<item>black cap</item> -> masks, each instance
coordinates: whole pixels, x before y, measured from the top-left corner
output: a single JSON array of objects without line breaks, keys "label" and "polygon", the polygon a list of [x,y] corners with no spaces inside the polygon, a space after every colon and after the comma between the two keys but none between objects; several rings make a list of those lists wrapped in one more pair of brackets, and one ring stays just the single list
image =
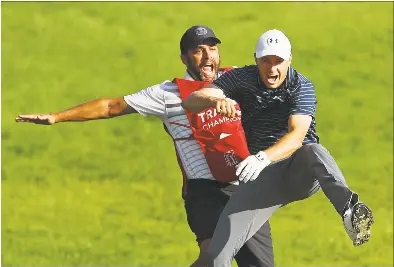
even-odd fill
[{"label": "black cap", "polygon": [[195,25],[197,26],[193,26],[186,31],[183,35],[180,41],[180,44],[181,54],[186,54],[188,50],[194,48],[203,43],[204,40],[211,38],[215,41],[220,44],[221,42],[215,35],[213,31],[213,30],[208,27],[200,25]]}]

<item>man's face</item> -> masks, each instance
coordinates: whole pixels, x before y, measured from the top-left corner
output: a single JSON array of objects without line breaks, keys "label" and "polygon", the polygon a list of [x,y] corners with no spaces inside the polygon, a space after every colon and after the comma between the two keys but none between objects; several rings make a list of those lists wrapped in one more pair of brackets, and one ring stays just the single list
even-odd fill
[{"label": "man's face", "polygon": [[188,50],[187,54],[181,56],[182,61],[187,67],[187,69],[191,75],[195,80],[207,81],[211,82],[217,78],[218,71],[220,64],[220,59],[218,47],[214,41],[208,39],[202,44],[193,49]]},{"label": "man's face", "polygon": [[283,83],[285,79],[291,62],[291,57],[290,60],[285,60],[277,56],[271,55],[255,59],[259,70],[260,79],[262,80],[267,88],[278,88]]}]

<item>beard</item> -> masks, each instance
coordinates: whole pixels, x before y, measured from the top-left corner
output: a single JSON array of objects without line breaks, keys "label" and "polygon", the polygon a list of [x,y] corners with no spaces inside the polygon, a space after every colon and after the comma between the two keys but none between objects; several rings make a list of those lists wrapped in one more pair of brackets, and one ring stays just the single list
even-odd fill
[{"label": "beard", "polygon": [[[199,66],[195,66],[195,65],[192,59],[190,58],[187,59],[187,69],[191,76],[196,80],[211,82],[217,78],[220,65],[220,56],[219,59],[216,61],[212,59],[200,64]],[[211,64],[212,66],[211,71],[205,71],[203,66],[207,64]]]}]

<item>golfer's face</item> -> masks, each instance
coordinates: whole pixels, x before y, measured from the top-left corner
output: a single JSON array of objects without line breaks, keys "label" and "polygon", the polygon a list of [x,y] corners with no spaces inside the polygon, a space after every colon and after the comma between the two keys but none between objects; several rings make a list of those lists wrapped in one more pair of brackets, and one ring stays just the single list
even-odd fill
[{"label": "golfer's face", "polygon": [[285,80],[290,63],[290,61],[281,58],[277,56],[266,56],[261,58],[255,59],[258,66],[261,80],[263,81],[266,87],[271,88],[278,88]]},{"label": "golfer's face", "polygon": [[220,63],[219,51],[215,43],[205,43],[207,44],[202,44],[195,48],[188,51],[188,55],[187,64],[188,69],[193,75],[198,77],[199,80],[206,81],[212,81],[216,78],[218,70]]}]

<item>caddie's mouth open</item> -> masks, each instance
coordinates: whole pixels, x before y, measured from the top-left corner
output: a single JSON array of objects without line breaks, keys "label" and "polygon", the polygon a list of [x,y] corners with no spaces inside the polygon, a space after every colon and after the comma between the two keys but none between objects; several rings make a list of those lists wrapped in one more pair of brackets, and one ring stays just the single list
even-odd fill
[{"label": "caddie's mouth open", "polygon": [[213,81],[215,78],[217,73],[216,72],[215,64],[213,63],[207,63],[201,66],[200,71],[201,80],[206,81]]},{"label": "caddie's mouth open", "polygon": [[204,72],[213,72],[214,66],[213,68],[213,64],[205,64],[202,69]]}]

